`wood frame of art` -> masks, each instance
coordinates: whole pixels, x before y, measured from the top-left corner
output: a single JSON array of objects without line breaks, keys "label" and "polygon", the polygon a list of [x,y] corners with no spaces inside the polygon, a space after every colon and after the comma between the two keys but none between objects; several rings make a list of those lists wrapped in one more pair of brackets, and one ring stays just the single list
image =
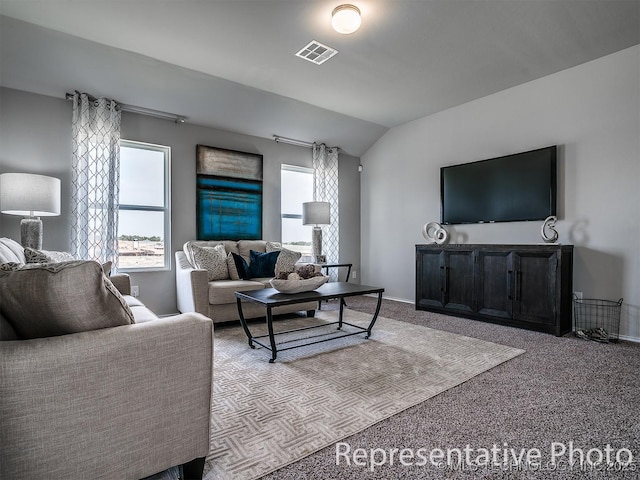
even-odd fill
[{"label": "wood frame of art", "polygon": [[262,239],[263,155],[254,154],[201,145],[196,145],[196,185],[197,193],[196,206],[197,240],[249,240]]}]

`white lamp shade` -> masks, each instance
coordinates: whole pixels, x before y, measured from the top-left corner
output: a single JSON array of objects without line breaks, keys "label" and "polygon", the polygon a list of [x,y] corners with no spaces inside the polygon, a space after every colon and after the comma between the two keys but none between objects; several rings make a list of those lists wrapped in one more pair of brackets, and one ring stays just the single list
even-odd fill
[{"label": "white lamp shade", "polygon": [[5,173],[0,175],[0,212],[13,215],[32,216],[55,216],[60,215],[61,195],[61,182],[57,178],[34,174],[18,173]]},{"label": "white lamp shade", "polygon": [[303,211],[302,215],[303,219],[303,225],[330,225],[330,206],[329,202],[307,202],[303,204]]},{"label": "white lamp shade", "polygon": [[360,11],[356,6],[349,4],[344,4],[337,7],[333,10],[331,23],[334,30],[339,33],[344,34],[350,34],[358,30],[361,24],[361,16]]}]

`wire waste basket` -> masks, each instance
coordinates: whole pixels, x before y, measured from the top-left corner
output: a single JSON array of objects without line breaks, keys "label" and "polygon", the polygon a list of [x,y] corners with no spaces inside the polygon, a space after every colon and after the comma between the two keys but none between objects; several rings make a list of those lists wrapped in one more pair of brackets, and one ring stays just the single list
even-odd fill
[{"label": "wire waste basket", "polygon": [[582,299],[574,295],[574,320],[575,334],[577,337],[604,343],[617,342],[619,335],[619,328],[621,308],[623,302],[622,298],[616,301],[597,299]]}]

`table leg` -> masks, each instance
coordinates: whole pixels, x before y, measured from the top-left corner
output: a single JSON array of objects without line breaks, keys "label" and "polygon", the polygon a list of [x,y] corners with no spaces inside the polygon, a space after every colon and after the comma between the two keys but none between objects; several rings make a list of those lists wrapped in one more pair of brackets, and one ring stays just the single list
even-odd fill
[{"label": "table leg", "polygon": [[277,356],[277,349],[274,335],[273,326],[273,320],[272,309],[269,307],[267,307],[267,322],[269,337],[271,348],[272,358],[268,361],[273,364]]},{"label": "table leg", "polygon": [[342,328],[343,324],[343,319],[344,303],[343,298],[340,298],[339,311],[339,320],[337,329],[339,330]]},{"label": "table leg", "polygon": [[372,329],[377,319],[381,306],[382,296],[382,292],[378,292],[378,299],[376,309],[372,319],[367,329],[367,333],[365,337],[365,339],[366,339],[370,338]]},{"label": "table leg", "polygon": [[243,313],[242,307],[242,303],[240,298],[237,298],[237,307],[239,315],[239,318],[242,326],[248,339],[248,343],[251,348],[254,349],[255,347],[253,344],[252,337],[244,316]]},{"label": "table leg", "polygon": [[[346,280],[345,278],[345,282],[349,282],[349,281],[351,274],[352,266],[350,263],[348,266]],[[344,298],[340,298],[341,306],[347,306],[346,302],[345,302]]]}]

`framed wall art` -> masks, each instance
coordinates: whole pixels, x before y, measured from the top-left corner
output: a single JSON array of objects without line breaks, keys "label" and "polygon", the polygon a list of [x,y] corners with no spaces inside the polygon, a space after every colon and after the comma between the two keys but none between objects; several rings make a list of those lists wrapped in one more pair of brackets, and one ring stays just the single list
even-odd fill
[{"label": "framed wall art", "polygon": [[263,155],[247,153],[201,145],[196,146],[196,175],[197,201],[196,208],[198,240],[245,240],[262,239]]}]

